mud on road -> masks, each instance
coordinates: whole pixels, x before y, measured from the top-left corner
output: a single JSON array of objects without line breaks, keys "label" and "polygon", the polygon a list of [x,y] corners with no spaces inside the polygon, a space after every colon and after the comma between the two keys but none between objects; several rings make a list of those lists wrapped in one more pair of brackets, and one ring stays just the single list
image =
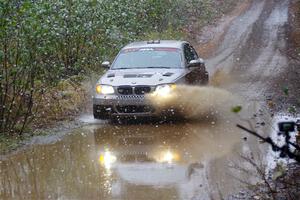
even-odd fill
[{"label": "mud on road", "polygon": [[[248,4],[245,4],[237,15],[231,17],[226,24],[226,31],[222,33],[221,37],[212,54],[206,60],[207,67],[213,78],[212,83],[226,90],[242,99],[243,111],[239,116],[224,112],[216,117],[201,118],[201,120],[173,124],[165,123],[151,123],[122,125],[112,124],[106,124],[100,121],[89,121],[91,125],[75,130],[69,135],[52,143],[37,145],[1,159],[0,184],[0,199],[9,199],[131,199],[221,199],[240,190],[244,186],[234,177],[251,182],[256,180],[231,168],[232,164],[245,165],[239,154],[247,154],[251,152],[263,162],[267,162],[267,148],[263,146],[254,138],[248,137],[234,126],[238,123],[249,125],[242,119],[250,119],[254,127],[262,134],[267,134],[273,131],[271,116],[265,111],[266,101],[268,97],[274,95],[270,89],[282,73],[288,69],[288,59],[284,53],[287,46],[285,26],[288,21],[289,0],[254,0]],[[222,98],[221,95],[214,98]]]}]

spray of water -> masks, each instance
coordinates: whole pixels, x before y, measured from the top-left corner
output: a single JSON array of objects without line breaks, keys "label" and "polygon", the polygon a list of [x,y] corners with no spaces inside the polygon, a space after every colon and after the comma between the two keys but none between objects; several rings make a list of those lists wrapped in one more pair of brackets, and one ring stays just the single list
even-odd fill
[{"label": "spray of water", "polygon": [[218,68],[210,78],[210,84],[211,86],[220,87],[224,87],[236,82],[235,77],[231,74],[233,73],[228,72],[221,68],[219,70]]},{"label": "spray of water", "polygon": [[152,95],[146,96],[150,102],[158,111],[173,110],[178,114],[187,119],[199,120],[210,117],[226,117],[231,114],[231,109],[233,106],[240,105],[241,103],[240,99],[231,93],[223,89],[218,88],[210,86],[206,87],[179,85],[174,90],[170,95],[164,97],[156,95]]}]

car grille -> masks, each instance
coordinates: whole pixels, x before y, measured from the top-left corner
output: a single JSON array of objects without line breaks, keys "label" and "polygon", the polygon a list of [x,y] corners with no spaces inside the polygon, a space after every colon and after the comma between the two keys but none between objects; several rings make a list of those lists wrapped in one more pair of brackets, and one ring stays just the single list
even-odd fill
[{"label": "car grille", "polygon": [[133,86],[135,87],[129,86],[119,86],[117,89],[118,93],[122,95],[132,95],[134,94],[139,95],[143,95],[151,92],[151,87],[149,86]]},{"label": "car grille", "polygon": [[117,90],[119,94],[126,95],[132,95],[133,93],[133,88],[129,86],[119,86]]},{"label": "car grille", "polygon": [[117,106],[116,107],[117,112],[122,113],[148,113],[153,111],[153,109],[149,106],[143,106],[145,105],[141,106],[133,105],[120,106],[121,105]]},{"label": "car grille", "polygon": [[120,95],[116,97],[118,98],[116,99],[121,100],[145,100],[145,96],[143,95]]},{"label": "car grille", "polygon": [[151,91],[151,87],[147,86],[142,86],[138,87],[135,87],[134,90],[135,94],[140,95],[142,95],[150,92]]}]

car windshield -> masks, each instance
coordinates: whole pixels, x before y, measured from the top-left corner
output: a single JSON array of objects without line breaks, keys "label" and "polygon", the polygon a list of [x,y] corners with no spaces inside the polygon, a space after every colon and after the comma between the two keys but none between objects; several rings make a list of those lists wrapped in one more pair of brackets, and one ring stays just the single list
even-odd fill
[{"label": "car windshield", "polygon": [[121,69],[144,68],[181,68],[181,58],[180,49],[174,48],[134,48],[130,49],[126,49],[121,52],[114,63],[112,67],[112,69]]}]

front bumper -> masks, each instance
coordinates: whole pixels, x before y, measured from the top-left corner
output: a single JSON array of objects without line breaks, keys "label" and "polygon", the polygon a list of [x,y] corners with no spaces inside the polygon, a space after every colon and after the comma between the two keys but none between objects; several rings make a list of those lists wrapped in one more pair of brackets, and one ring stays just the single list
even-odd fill
[{"label": "front bumper", "polygon": [[95,110],[99,112],[106,112],[108,115],[113,116],[147,116],[153,116],[157,115],[156,111],[155,110],[150,104],[150,102],[146,99],[144,95],[97,95],[93,97],[93,105]]}]

